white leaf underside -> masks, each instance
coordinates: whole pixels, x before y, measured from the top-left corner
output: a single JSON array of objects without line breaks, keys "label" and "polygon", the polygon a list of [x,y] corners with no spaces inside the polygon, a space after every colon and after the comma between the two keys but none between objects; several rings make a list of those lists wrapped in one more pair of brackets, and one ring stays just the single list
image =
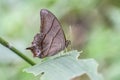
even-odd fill
[{"label": "white leaf underside", "polygon": [[44,73],[40,78],[40,80],[69,80],[76,77],[81,76],[84,74],[87,74],[90,79],[91,80],[102,80],[102,78],[101,73],[100,75],[97,71],[98,66],[97,62],[93,59],[77,59],[79,52],[75,50],[71,51],[66,53],[68,54],[60,56],[55,58],[51,58],[46,61],[45,61],[42,63],[36,65],[32,67],[28,68],[23,71],[25,71],[29,73],[33,73],[36,76],[40,75],[43,71]]}]

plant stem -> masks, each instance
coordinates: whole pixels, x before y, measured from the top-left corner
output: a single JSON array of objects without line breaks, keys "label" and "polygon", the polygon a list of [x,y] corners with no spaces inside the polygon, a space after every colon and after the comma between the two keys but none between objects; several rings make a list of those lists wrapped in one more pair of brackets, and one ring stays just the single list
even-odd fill
[{"label": "plant stem", "polygon": [[16,54],[27,62],[31,65],[35,65],[35,63],[30,59],[21,52],[14,47],[12,46],[6,41],[0,37],[0,43],[4,46],[11,50],[12,51]]}]

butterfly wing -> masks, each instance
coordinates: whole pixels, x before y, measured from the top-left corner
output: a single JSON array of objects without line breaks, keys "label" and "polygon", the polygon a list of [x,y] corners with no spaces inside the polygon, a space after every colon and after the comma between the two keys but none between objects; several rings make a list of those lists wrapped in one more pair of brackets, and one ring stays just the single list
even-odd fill
[{"label": "butterfly wing", "polygon": [[49,11],[45,9],[43,9],[40,11],[41,21],[40,33],[36,34],[32,43],[32,46],[27,48],[25,48],[31,50],[34,56],[37,57],[35,56],[42,58],[49,56],[55,55],[56,54],[60,51],[64,49],[66,47],[67,47],[70,41],[68,40],[66,40],[64,33],[59,22],[55,16]]},{"label": "butterfly wing", "polygon": [[44,34],[44,38],[41,45],[42,47],[42,53],[38,56],[42,58],[44,57],[53,55],[62,50],[66,47],[66,39],[64,33],[58,20],[57,19],[52,13],[45,9],[42,9],[40,13],[41,17],[41,28],[40,32]]}]

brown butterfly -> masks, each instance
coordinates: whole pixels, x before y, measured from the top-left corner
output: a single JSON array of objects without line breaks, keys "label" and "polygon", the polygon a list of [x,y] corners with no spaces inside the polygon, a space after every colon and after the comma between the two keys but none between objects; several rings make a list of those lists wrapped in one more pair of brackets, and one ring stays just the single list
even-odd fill
[{"label": "brown butterfly", "polygon": [[69,40],[66,40],[65,35],[57,18],[49,11],[45,9],[43,9],[40,11],[41,21],[40,33],[36,34],[32,43],[32,46],[27,48],[25,48],[31,50],[34,56],[36,57],[43,58],[49,56],[55,55],[56,54],[62,50],[66,49],[64,48],[67,47],[70,42]]}]

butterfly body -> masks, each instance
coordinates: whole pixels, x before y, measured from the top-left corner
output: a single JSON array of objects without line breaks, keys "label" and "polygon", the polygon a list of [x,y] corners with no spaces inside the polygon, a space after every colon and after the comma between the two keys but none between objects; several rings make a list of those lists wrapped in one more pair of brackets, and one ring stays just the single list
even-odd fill
[{"label": "butterfly body", "polygon": [[43,9],[40,11],[41,21],[41,26],[40,33],[36,34],[32,43],[32,46],[27,48],[28,49],[30,49],[34,55],[35,56],[42,58],[49,56],[55,55],[56,54],[67,47],[70,42],[69,40],[66,40],[64,33],[59,22],[55,16],[49,11],[45,9]]}]

